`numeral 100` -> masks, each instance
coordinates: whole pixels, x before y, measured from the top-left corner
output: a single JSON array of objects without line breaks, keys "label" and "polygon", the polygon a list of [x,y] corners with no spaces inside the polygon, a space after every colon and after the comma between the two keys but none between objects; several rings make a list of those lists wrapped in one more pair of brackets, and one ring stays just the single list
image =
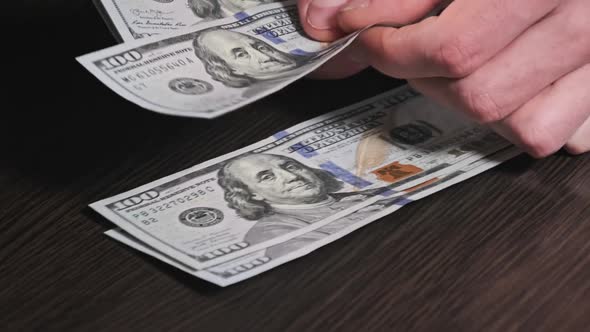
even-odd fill
[{"label": "numeral 100", "polygon": [[122,66],[126,64],[131,62],[135,62],[142,59],[142,55],[138,52],[134,50],[127,52],[105,59],[100,62],[103,68],[103,69],[107,70]]},{"label": "numeral 100", "polygon": [[158,192],[151,190],[153,191],[148,191],[140,194],[115,203],[113,204],[116,209],[118,210],[122,210],[139,204],[145,201],[151,200],[156,198],[160,195],[159,194]]}]

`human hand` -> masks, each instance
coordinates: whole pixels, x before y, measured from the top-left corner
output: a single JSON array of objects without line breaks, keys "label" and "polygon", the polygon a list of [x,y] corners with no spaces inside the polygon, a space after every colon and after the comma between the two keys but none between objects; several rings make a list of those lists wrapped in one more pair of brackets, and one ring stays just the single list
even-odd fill
[{"label": "human hand", "polygon": [[[482,123],[488,124],[499,133],[535,157],[545,157],[564,147],[570,152],[576,154],[590,151],[590,37],[590,2],[586,0],[526,0],[518,1],[496,0],[455,0],[441,14],[401,28],[373,27],[362,33],[355,45],[322,68],[314,77],[338,78],[352,74],[368,65],[392,77],[407,79],[410,85],[444,105],[463,112]],[[299,7],[303,25],[307,33],[316,39],[328,41],[375,23],[407,24],[421,18],[441,2],[437,0],[353,0],[344,4],[342,0],[300,0]]]}]

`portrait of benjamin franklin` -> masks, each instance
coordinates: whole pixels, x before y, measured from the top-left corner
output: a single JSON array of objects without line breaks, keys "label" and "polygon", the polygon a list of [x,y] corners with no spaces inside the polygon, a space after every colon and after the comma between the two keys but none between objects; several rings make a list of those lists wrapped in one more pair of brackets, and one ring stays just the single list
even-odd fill
[{"label": "portrait of benjamin franklin", "polygon": [[[251,244],[259,243],[307,226],[357,204],[375,195],[375,191],[353,192],[338,192],[343,188],[344,184],[327,171],[307,166],[296,160],[285,156],[269,154],[246,154],[228,161],[218,172],[218,181],[224,192],[224,197],[229,207],[241,217],[255,223],[245,236],[245,241]],[[273,247],[275,254],[281,253],[303,245],[309,240],[313,240],[336,232],[361,218],[360,214],[351,217],[342,218],[308,234],[309,239],[305,237],[299,237],[294,241],[290,241],[283,246]]]},{"label": "portrait of benjamin franklin", "polygon": [[293,75],[292,70],[308,63],[311,57],[291,54],[278,50],[264,41],[239,32],[219,29],[210,29],[198,32],[193,40],[193,44],[196,56],[200,59],[209,75],[215,80],[220,82],[229,87],[246,87],[258,82],[278,79]]},{"label": "portrait of benjamin franklin", "polygon": [[250,8],[265,4],[283,1],[281,0],[188,0],[187,4],[194,14],[199,17],[205,19],[218,19],[230,16],[235,13],[243,11]]}]

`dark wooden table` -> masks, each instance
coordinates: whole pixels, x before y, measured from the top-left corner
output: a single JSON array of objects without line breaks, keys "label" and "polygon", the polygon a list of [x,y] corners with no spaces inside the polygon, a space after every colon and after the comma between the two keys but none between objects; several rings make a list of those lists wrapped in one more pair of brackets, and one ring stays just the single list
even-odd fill
[{"label": "dark wooden table", "polygon": [[[101,234],[111,226],[86,206],[93,201],[118,193],[247,145],[309,118],[390,89],[402,83],[370,71],[338,82],[300,81],[270,97],[214,121],[161,116],[132,105],[105,88],[74,61],[74,57],[115,43],[90,1],[62,1],[22,1],[27,14],[9,18],[6,31],[31,31],[20,36],[5,32],[4,69],[9,85],[1,124],[0,203],[0,331],[253,331],[356,331],[375,330],[420,331],[576,331],[590,330],[590,156],[572,157],[562,152],[543,160],[534,160],[524,155],[476,177],[417,202],[307,256],[234,286],[221,288],[195,278],[119,244]],[[310,98],[310,93],[320,94],[323,98]]]}]

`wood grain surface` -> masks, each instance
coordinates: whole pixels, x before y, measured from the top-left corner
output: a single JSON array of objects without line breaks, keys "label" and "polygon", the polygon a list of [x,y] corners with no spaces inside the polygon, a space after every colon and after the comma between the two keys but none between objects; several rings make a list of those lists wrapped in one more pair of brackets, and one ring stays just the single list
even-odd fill
[{"label": "wood grain surface", "polygon": [[111,225],[87,207],[89,203],[116,194],[252,143],[299,122],[393,88],[403,83],[370,71],[338,82],[301,80],[274,95],[218,119],[204,120],[163,116],[136,107],[105,88],[79,65],[73,57],[116,43],[90,1],[21,1],[6,17],[4,47],[4,106],[0,134],[0,331],[590,331],[590,155],[575,157],[562,153],[537,161],[524,155],[476,177],[414,203],[315,252],[242,283],[224,289],[195,278],[102,236]]}]

